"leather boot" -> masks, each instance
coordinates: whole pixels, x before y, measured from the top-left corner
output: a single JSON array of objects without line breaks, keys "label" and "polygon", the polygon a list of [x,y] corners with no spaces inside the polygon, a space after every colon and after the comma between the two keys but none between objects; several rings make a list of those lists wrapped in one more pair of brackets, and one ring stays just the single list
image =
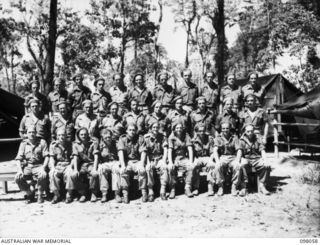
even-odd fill
[{"label": "leather boot", "polygon": [[124,190],[122,191],[123,195],[123,203],[128,204],[129,204],[129,195],[128,190]]},{"label": "leather boot", "polygon": [[231,193],[232,196],[237,196],[238,195],[238,191],[235,184],[232,184]]},{"label": "leather boot", "polygon": [[169,199],[174,199],[175,197],[175,187],[172,187],[170,192]]},{"label": "leather boot", "polygon": [[122,203],[122,200],[120,196],[120,191],[115,191],[115,199],[117,203]]},{"label": "leather boot", "polygon": [[69,204],[70,203],[72,202],[72,193],[68,191],[66,194],[66,198],[65,203]]},{"label": "leather boot", "polygon": [[264,194],[265,195],[270,195],[270,193],[266,188],[264,184],[260,183],[259,185],[259,189],[260,193]]},{"label": "leather boot", "polygon": [[142,198],[142,202],[144,203],[148,201],[148,199],[147,190],[143,189],[141,190]]},{"label": "leather boot", "polygon": [[224,194],[223,185],[219,185],[218,191],[217,194],[219,196],[223,196]]},{"label": "leather boot", "polygon": [[191,191],[190,187],[187,187],[186,185],[185,190],[185,195],[189,198],[193,198],[194,197]]},{"label": "leather boot", "polygon": [[101,203],[103,203],[107,202],[107,193],[102,193]]},{"label": "leather boot", "polygon": [[53,204],[55,204],[59,202],[59,196],[58,195],[54,195],[54,196],[51,202]]}]

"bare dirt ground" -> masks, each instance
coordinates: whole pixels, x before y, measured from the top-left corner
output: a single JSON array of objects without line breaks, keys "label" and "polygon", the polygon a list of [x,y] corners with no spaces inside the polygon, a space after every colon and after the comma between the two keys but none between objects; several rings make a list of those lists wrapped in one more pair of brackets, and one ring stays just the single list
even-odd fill
[{"label": "bare dirt ground", "polygon": [[320,162],[305,160],[297,160],[282,154],[282,160],[276,160],[271,153],[267,155],[273,169],[271,176],[271,188],[273,192],[271,196],[264,196],[254,193],[244,198],[231,196],[227,194],[222,197],[208,197],[203,193],[193,199],[189,199],[183,195],[176,196],[176,200],[162,201],[157,198],[154,203],[142,204],[139,198],[128,205],[115,203],[114,199],[105,204],[88,202],[84,204],[74,202],[68,205],[64,203],[53,205],[48,202],[40,205],[36,203],[27,206],[22,199],[24,194],[18,192],[17,186],[13,183],[9,183],[10,194],[0,194],[0,237],[136,237],[293,237],[320,237],[320,186],[301,183],[300,176],[307,167]]}]

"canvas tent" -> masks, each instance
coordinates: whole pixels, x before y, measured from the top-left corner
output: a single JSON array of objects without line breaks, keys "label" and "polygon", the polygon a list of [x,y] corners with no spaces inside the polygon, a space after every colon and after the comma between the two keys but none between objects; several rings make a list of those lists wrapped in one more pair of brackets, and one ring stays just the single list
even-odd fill
[{"label": "canvas tent", "polygon": [[10,93],[0,88],[0,138],[10,138],[19,137],[19,133],[18,130],[20,122],[24,114],[24,99],[16,95]]}]

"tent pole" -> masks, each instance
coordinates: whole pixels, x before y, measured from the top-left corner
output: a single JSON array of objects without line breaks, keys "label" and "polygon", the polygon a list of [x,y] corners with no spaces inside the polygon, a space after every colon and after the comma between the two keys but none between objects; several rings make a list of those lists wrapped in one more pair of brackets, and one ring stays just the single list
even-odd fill
[{"label": "tent pole", "polygon": [[279,158],[278,140],[278,127],[277,123],[276,125],[277,121],[278,120],[274,119],[273,129],[274,133],[274,153],[276,156],[276,158]]}]

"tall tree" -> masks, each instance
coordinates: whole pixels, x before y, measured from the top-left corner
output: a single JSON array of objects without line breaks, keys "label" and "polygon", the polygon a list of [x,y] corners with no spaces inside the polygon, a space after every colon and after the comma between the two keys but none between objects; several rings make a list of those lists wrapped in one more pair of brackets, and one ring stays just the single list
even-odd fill
[{"label": "tall tree", "polygon": [[173,1],[168,1],[168,5],[172,8],[172,11],[174,15],[174,21],[178,24],[182,26],[186,32],[187,36],[186,41],[185,65],[186,69],[189,65],[189,49],[190,43],[192,39],[192,26],[194,23],[196,19],[197,15],[197,5],[195,0],[171,0]]},{"label": "tall tree", "polygon": [[46,68],[44,76],[44,81],[46,86],[45,89],[47,95],[50,91],[51,87],[54,76],[55,56],[56,45],[57,27],[57,0],[50,0],[50,8],[49,25],[48,38],[47,51],[46,64]]}]

